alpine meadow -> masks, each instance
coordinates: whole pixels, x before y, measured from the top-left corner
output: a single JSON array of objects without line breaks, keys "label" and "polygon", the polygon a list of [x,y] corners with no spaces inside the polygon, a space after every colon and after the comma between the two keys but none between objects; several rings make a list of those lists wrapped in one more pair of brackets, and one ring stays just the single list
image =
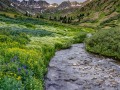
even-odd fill
[{"label": "alpine meadow", "polygon": [[120,0],[87,0],[82,2],[76,1],[64,1],[59,4],[57,3],[51,3],[44,0],[21,0],[23,1],[15,0],[0,0],[0,90],[120,90],[120,43]]}]

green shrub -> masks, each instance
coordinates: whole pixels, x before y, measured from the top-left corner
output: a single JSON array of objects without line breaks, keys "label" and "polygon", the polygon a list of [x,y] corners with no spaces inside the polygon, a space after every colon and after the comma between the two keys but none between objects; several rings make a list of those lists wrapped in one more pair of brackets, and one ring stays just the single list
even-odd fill
[{"label": "green shrub", "polygon": [[26,23],[25,26],[29,28],[35,28],[35,26],[29,23]]},{"label": "green shrub", "polygon": [[24,90],[24,88],[22,82],[12,77],[8,76],[2,76],[4,77],[0,77],[0,89],[3,90]]},{"label": "green shrub", "polygon": [[79,32],[81,33],[77,33],[79,34],[75,36],[74,38],[74,40],[75,38],[74,43],[79,43],[83,42],[86,37],[87,33],[85,32]]},{"label": "green shrub", "polygon": [[5,35],[0,35],[0,42],[11,42],[13,40],[11,38]]},{"label": "green shrub", "polygon": [[120,32],[120,27],[116,27],[118,28],[112,28],[108,30],[103,30],[99,31],[92,36],[92,37],[87,39],[86,42],[86,49],[91,52],[97,53],[103,55],[112,57],[120,59],[120,34],[119,36]]}]

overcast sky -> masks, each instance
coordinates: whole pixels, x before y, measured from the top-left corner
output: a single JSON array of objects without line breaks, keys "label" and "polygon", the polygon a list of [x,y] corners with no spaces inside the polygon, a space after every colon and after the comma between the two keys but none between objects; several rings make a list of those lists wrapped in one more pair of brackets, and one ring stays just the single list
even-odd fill
[{"label": "overcast sky", "polygon": [[[47,2],[52,3],[61,3],[63,1],[68,1],[66,0],[46,0]],[[75,1],[82,2],[86,0],[68,0],[71,1]],[[21,1],[23,0],[19,0]]]}]

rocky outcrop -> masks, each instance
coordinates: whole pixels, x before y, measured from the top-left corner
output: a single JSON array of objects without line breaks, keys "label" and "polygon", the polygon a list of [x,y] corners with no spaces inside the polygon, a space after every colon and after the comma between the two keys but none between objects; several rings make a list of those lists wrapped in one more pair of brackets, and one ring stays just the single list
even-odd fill
[{"label": "rocky outcrop", "polygon": [[24,7],[35,8],[41,8],[48,7],[50,4],[48,2],[41,0],[40,1],[30,0],[29,1],[23,0],[20,4],[21,8],[23,5]]},{"label": "rocky outcrop", "polygon": [[69,1],[65,1],[63,2],[58,6],[58,10],[62,10],[71,8],[72,7],[80,7],[81,5],[79,2],[75,1],[71,2]]},{"label": "rocky outcrop", "polygon": [[69,1],[65,1],[61,3],[58,7],[59,11],[60,10],[66,9],[71,7],[71,2]]},{"label": "rocky outcrop", "polygon": [[12,5],[11,1],[7,0],[0,0],[0,11],[12,11],[16,12],[16,11],[13,7],[13,3]]},{"label": "rocky outcrop", "polygon": [[74,2],[71,2],[71,6],[74,7],[80,7],[82,5],[78,2],[76,1],[72,1]]}]

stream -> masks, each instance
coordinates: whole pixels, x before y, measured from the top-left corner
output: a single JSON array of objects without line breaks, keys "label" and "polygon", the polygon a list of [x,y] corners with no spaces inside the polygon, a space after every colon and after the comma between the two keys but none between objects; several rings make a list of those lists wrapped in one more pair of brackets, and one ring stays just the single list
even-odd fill
[{"label": "stream", "polygon": [[71,48],[59,51],[57,51],[55,55],[51,60],[49,64],[48,71],[48,72],[45,79],[45,89],[48,90],[120,90],[120,66],[114,62],[116,61],[115,60],[101,56],[96,55],[89,53],[85,50],[84,44],[73,44]]}]

